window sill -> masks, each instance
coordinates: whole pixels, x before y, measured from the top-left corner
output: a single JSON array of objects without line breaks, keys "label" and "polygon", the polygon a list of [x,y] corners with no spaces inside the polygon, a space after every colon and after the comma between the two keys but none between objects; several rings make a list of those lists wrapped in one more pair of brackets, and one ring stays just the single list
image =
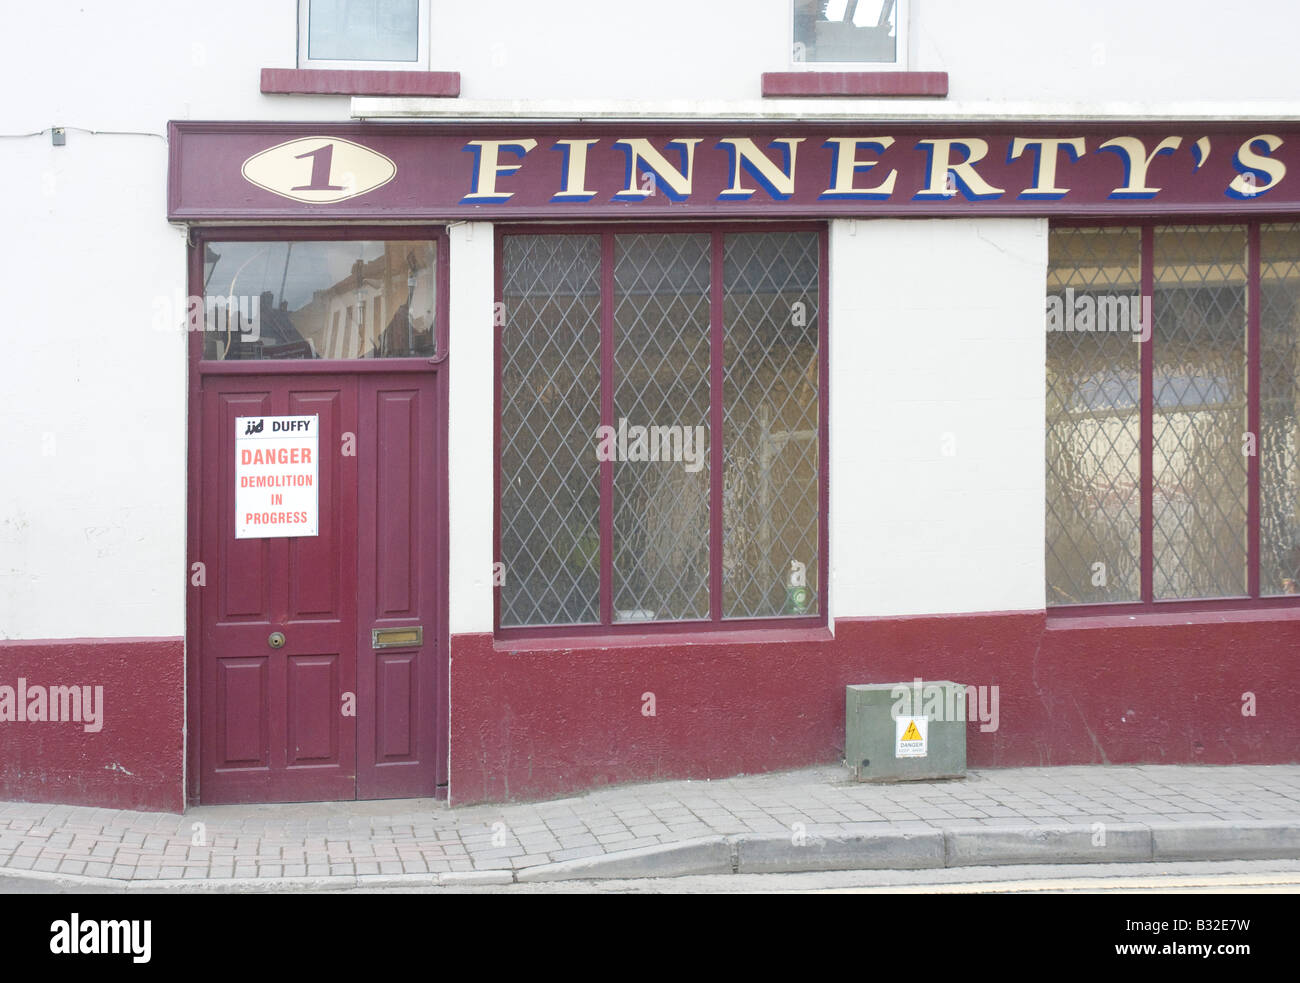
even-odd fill
[{"label": "window sill", "polygon": [[1046,630],[1073,630],[1126,627],[1150,627],[1180,625],[1202,625],[1272,621],[1300,621],[1300,605],[1293,603],[1251,603],[1243,601],[1241,605],[1206,608],[1183,608],[1160,611],[1143,610],[1128,614],[1113,610],[1104,613],[1086,614],[1065,609],[1047,609]]},{"label": "window sill", "polygon": [[767,628],[724,630],[685,630],[677,632],[638,633],[610,632],[591,634],[493,638],[493,650],[500,652],[582,650],[663,646],[748,644],[763,643],[783,644],[832,641],[834,636],[828,627],[819,626],[804,628]]},{"label": "window sill", "polygon": [[929,97],[942,98],[948,95],[948,72],[890,71],[805,71],[769,72],[762,74],[762,97],[767,98],[790,97]]},{"label": "window sill", "polygon": [[261,73],[261,93],[266,94],[313,94],[359,96],[428,97],[457,98],[460,93],[460,73],[453,71],[389,71],[262,68]]}]

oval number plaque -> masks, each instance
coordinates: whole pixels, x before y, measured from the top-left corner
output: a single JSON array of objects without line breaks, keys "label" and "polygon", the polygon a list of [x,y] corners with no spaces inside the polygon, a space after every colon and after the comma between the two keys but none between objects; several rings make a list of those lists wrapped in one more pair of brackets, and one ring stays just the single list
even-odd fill
[{"label": "oval number plaque", "polygon": [[336,137],[317,136],[297,139],[264,150],[244,161],[241,172],[247,181],[279,196],[306,203],[334,203],[365,194],[390,182],[396,175],[396,164],[384,155],[359,144]]}]

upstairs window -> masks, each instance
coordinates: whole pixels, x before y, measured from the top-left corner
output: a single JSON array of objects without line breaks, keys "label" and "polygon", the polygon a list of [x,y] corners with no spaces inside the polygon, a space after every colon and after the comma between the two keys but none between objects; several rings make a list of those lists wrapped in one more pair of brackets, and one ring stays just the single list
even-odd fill
[{"label": "upstairs window", "polygon": [[425,70],[428,65],[429,0],[299,0],[299,67],[328,69]]},{"label": "upstairs window", "polygon": [[905,69],[907,61],[907,24],[908,0],[792,0],[793,22],[792,60],[795,65],[820,69],[835,68],[859,70],[875,68]]}]

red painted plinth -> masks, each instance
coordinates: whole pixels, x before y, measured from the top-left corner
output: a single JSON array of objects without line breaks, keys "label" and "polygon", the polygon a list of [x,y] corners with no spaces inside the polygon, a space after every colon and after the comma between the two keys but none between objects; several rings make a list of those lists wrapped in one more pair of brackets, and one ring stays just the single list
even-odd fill
[{"label": "red painted plinth", "polygon": [[317,94],[371,96],[459,97],[460,92],[460,72],[367,71],[263,68],[261,72],[261,91],[265,94]]},{"label": "red painted plinth", "polygon": [[[0,799],[175,812],[183,812],[184,686],[184,644],[181,638],[0,641],[0,686],[16,690],[24,679],[30,702],[36,688],[77,687],[103,687],[100,728],[88,730],[83,706],[82,721],[0,720]],[[62,716],[73,707],[70,700],[59,709]]]},{"label": "red painted plinth", "polygon": [[[451,797],[452,803],[549,797],[611,783],[682,778],[713,778],[840,761],[843,752],[845,684],[947,679],[972,686],[999,687],[997,730],[982,730],[979,721],[966,722],[970,767],[1090,764],[1288,763],[1300,761],[1300,610],[1231,619],[1220,613],[1196,619],[1050,623],[1042,612],[836,621],[835,635],[777,637],[767,643],[702,637],[617,644],[607,640],[532,648],[524,641],[496,642],[487,634],[456,635],[451,639]],[[1243,715],[1247,693],[1254,693],[1254,716]]]}]

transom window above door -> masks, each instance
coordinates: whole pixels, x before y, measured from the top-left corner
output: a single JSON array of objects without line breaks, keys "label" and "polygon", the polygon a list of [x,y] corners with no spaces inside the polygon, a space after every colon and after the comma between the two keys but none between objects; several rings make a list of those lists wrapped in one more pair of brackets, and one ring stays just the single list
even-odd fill
[{"label": "transom window above door", "polygon": [[203,304],[204,358],[208,360],[251,359],[353,359],[434,356],[436,345],[438,304],[437,241],[375,241],[228,241],[207,241],[203,257]]},{"label": "transom window above door", "polygon": [[819,229],[620,229],[586,233],[509,232],[499,237],[498,330],[498,628],[505,631],[582,626],[646,629],[734,627],[747,622],[808,624],[823,620],[825,467],[822,287],[824,232]]}]

